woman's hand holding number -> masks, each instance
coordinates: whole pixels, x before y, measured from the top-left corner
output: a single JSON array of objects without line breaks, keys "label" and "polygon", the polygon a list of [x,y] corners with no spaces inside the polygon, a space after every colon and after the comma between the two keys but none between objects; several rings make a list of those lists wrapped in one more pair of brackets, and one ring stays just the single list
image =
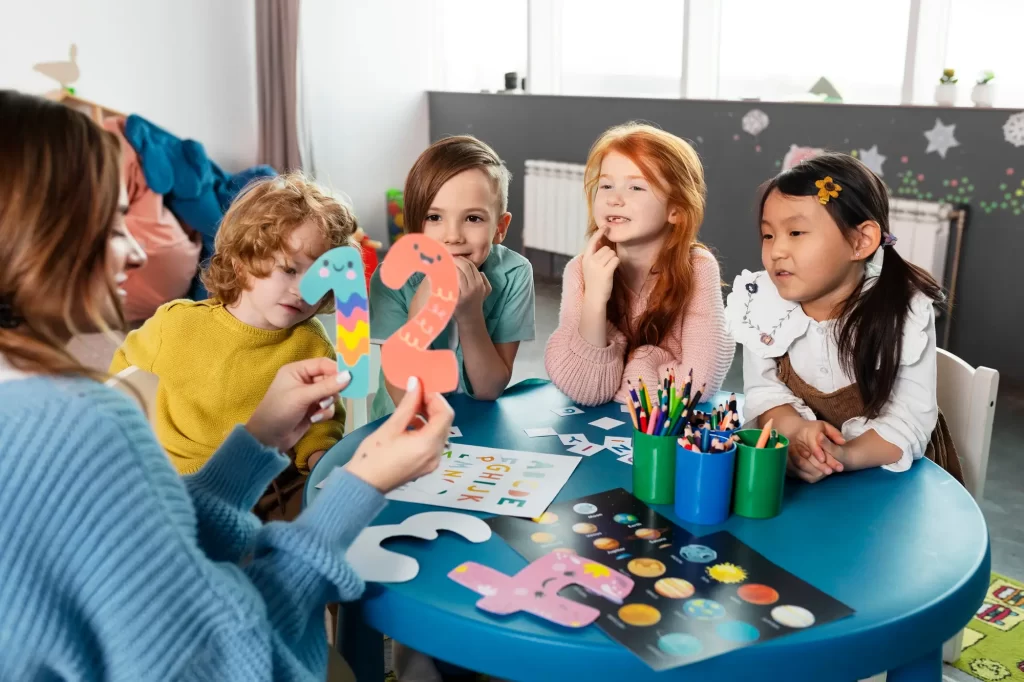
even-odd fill
[{"label": "woman's hand holding number", "polygon": [[365,438],[345,468],[352,473],[384,493],[433,471],[437,468],[454,419],[454,411],[442,395],[436,392],[424,395],[421,382],[413,376],[407,387],[407,391],[392,416],[374,432]]},{"label": "woman's hand holding number", "polygon": [[283,452],[290,450],[305,434],[311,424],[333,417],[339,392],[351,382],[351,374],[346,371],[338,374],[336,361],[324,357],[291,363],[280,368],[262,400],[246,424],[247,429],[259,442]]}]

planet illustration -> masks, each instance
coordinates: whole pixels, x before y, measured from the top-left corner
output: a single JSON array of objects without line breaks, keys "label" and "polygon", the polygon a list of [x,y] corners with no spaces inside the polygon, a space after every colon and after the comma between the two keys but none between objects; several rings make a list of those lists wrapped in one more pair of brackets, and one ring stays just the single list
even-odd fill
[{"label": "planet illustration", "polygon": [[598,509],[595,505],[588,503],[579,503],[574,506],[573,509],[577,514],[588,515],[596,513]]},{"label": "planet illustration", "polygon": [[641,558],[637,558],[630,561],[627,565],[627,569],[632,573],[640,577],[653,578],[658,577],[664,574],[666,570],[665,566],[662,562],[655,559]]},{"label": "planet illustration", "polygon": [[661,534],[658,530],[649,528],[642,528],[637,530],[635,534],[638,538],[651,540],[660,538]]},{"label": "planet illustration", "polygon": [[598,531],[597,526],[591,523],[577,523],[572,526],[573,531],[578,534],[587,534],[592,533]]},{"label": "planet illustration", "polygon": [[614,521],[620,524],[626,525],[638,522],[638,518],[631,514],[624,513],[620,513],[613,516]]},{"label": "planet illustration", "polygon": [[533,520],[540,524],[549,525],[553,524],[557,522],[559,517],[554,513],[549,511],[544,513],[539,517]]},{"label": "planet illustration", "polygon": [[684,614],[698,620],[712,620],[724,617],[726,614],[725,608],[716,601],[708,599],[693,599],[684,603],[683,608]]},{"label": "planet illustration", "polygon": [[778,592],[774,589],[768,586],[754,583],[742,586],[737,590],[737,596],[744,601],[757,605],[769,605],[775,603],[779,598]]},{"label": "planet illustration", "polygon": [[625,623],[637,627],[647,627],[658,623],[661,619],[661,613],[655,608],[646,604],[641,604],[628,604],[621,607],[618,612],[619,618]]},{"label": "planet illustration", "polygon": [[613,550],[619,547],[619,542],[612,538],[606,537],[601,537],[594,540],[593,544],[597,549],[604,550]]},{"label": "planet illustration", "polygon": [[814,624],[815,620],[814,615],[809,611],[803,607],[792,605],[781,605],[772,609],[771,616],[775,621],[784,626],[792,628],[805,628]]},{"label": "planet illustration", "polygon": [[740,621],[727,621],[718,624],[715,629],[716,634],[720,637],[730,642],[741,643],[747,643],[755,641],[760,638],[760,632],[756,627],[748,623]]},{"label": "planet illustration", "polygon": [[674,599],[683,599],[691,597],[695,593],[695,588],[689,581],[678,578],[664,578],[657,581],[654,586],[655,592],[663,597]]},{"label": "planet illustration", "polygon": [[730,584],[742,582],[746,579],[747,575],[746,571],[741,567],[731,563],[725,562],[710,567],[706,569],[708,576],[719,582]]},{"label": "planet illustration", "polygon": [[685,546],[680,549],[680,556],[685,560],[696,563],[707,563],[717,558],[717,552],[707,546],[695,544],[691,544]]},{"label": "planet illustration", "polygon": [[535,532],[530,536],[532,541],[538,544],[545,544],[551,542],[555,540],[555,536],[553,534],[545,532]]},{"label": "planet illustration", "polygon": [[659,637],[657,644],[658,648],[665,653],[670,655],[684,657],[700,654],[703,648],[699,639],[691,635],[679,633],[670,633]]}]

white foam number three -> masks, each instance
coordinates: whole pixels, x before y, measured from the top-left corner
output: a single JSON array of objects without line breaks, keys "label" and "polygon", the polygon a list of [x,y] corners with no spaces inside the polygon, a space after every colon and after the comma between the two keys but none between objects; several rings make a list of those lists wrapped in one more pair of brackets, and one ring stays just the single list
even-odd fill
[{"label": "white foam number three", "polygon": [[346,559],[360,577],[366,582],[397,583],[412,580],[419,572],[419,563],[411,557],[382,548],[379,543],[391,537],[411,537],[426,540],[436,540],[439,530],[449,530],[476,544],[490,539],[491,529],[483,520],[467,514],[452,512],[424,512],[407,518],[400,524],[373,526],[364,529],[348,549]]}]

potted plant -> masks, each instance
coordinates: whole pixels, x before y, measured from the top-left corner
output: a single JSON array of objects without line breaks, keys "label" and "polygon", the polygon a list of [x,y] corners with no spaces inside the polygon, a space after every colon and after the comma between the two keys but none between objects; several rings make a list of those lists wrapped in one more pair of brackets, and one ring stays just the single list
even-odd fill
[{"label": "potted plant", "polygon": [[957,85],[958,80],[955,76],[955,70],[948,68],[943,70],[943,73],[935,92],[935,100],[938,105],[943,106],[955,106],[957,95]]},{"label": "potted plant", "polygon": [[980,73],[977,78],[971,94],[971,98],[976,107],[992,107],[993,105],[995,88],[991,81],[994,79],[994,74],[991,70],[987,70]]}]

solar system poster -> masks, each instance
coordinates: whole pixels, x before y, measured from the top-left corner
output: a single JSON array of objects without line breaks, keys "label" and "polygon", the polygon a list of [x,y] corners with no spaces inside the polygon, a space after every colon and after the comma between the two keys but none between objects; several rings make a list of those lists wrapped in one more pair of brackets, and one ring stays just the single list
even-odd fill
[{"label": "solar system poster", "polygon": [[849,616],[853,610],[771,562],[724,530],[700,538],[675,525],[621,488],[551,506],[537,521],[498,516],[487,521],[494,531],[530,562],[558,548],[568,549],[629,575],[636,582],[633,591],[621,605],[572,585],[559,594],[598,609],[603,615],[595,622],[609,636],[631,650],[655,670],[663,670],[695,662]]}]

